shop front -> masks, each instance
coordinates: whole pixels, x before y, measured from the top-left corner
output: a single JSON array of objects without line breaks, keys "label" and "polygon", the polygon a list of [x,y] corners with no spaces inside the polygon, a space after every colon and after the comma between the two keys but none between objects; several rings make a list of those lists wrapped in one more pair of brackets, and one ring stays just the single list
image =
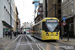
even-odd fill
[{"label": "shop front", "polygon": [[3,38],[5,36],[6,32],[7,32],[13,28],[9,25],[9,24],[4,21],[2,21],[3,25]]},{"label": "shop front", "polygon": [[66,38],[69,33],[69,37],[74,37],[74,17],[68,19],[66,19],[65,23],[66,21],[66,25],[64,27],[64,35]]}]

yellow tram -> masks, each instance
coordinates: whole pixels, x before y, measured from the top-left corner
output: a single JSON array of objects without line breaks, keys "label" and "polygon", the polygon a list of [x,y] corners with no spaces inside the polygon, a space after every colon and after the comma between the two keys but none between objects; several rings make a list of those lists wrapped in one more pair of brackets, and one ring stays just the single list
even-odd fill
[{"label": "yellow tram", "polygon": [[34,32],[33,31],[33,36],[42,40],[59,40],[60,31],[59,30],[59,20],[57,18],[53,17],[47,17],[49,18],[44,18],[44,19],[37,23],[33,26],[33,30]]}]

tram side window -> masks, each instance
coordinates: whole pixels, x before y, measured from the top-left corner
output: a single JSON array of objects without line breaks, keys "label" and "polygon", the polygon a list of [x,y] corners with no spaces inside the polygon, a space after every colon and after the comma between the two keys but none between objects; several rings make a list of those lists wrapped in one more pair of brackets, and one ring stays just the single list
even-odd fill
[{"label": "tram side window", "polygon": [[33,30],[34,32],[34,28],[33,26]]},{"label": "tram side window", "polygon": [[42,25],[42,30],[45,30],[45,22],[43,22]]},{"label": "tram side window", "polygon": [[42,29],[46,31],[46,32],[50,30],[47,29],[47,27],[45,23],[44,21],[42,24]]}]

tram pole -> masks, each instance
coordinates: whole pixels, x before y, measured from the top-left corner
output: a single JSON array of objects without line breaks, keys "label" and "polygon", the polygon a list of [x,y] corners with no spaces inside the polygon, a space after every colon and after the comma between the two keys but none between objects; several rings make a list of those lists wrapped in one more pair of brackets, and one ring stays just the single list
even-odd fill
[{"label": "tram pole", "polygon": [[61,41],[63,38],[63,34],[61,32]]},{"label": "tram pole", "polygon": [[66,38],[68,38],[67,42],[68,40],[69,42],[69,31],[67,35],[68,37]]}]

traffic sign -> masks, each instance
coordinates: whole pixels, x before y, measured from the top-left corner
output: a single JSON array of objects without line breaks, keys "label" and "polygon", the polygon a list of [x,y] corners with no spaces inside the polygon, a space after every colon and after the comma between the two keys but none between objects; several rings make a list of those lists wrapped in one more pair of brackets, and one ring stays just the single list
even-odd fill
[{"label": "traffic sign", "polygon": [[66,22],[63,22],[62,25],[65,26],[66,24]]},{"label": "traffic sign", "polygon": [[62,20],[66,20],[66,17],[63,17]]}]

